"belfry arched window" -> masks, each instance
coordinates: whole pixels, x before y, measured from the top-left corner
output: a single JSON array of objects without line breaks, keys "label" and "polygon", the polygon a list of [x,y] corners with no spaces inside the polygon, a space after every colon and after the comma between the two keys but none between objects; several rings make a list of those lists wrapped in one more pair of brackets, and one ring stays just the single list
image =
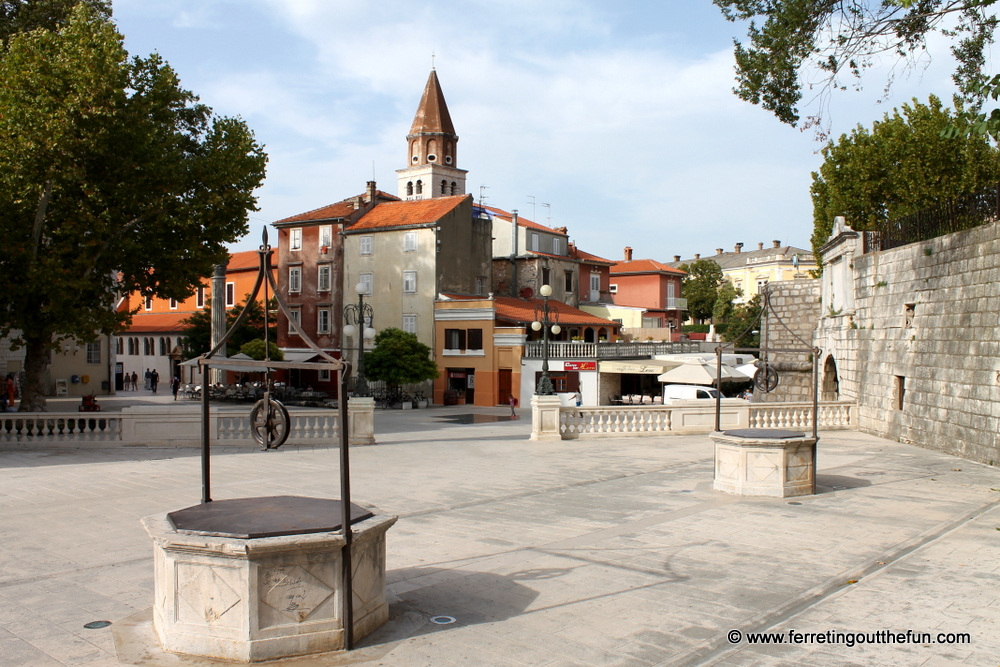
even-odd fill
[{"label": "belfry arched window", "polygon": [[447,193],[447,181],[442,179],[441,183],[441,187],[440,194],[442,195],[446,195]]},{"label": "belfry arched window", "polygon": [[416,194],[422,194],[423,187],[422,182],[421,180],[417,180],[416,183]]},{"label": "belfry arched window", "polygon": [[451,184],[451,194],[454,195],[458,194],[457,190],[457,186],[456,182],[453,181]]},{"label": "belfry arched window", "polygon": [[412,196],[413,194],[414,187],[413,186],[413,182],[408,182],[406,186],[406,192],[407,196]]}]

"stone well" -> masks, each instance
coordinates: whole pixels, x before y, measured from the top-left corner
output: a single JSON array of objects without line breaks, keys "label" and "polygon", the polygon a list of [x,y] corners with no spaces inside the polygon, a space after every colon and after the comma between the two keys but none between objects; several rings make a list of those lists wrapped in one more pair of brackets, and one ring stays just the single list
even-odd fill
[{"label": "stone well", "polygon": [[715,444],[715,490],[742,496],[787,497],[809,495],[815,493],[815,447],[817,440],[800,432],[772,429],[740,429],[710,434]]},{"label": "stone well", "polygon": [[[166,651],[243,662],[253,662],[344,649],[342,557],[344,537],[339,530],[339,501],[284,496],[218,501],[167,514],[145,517],[142,522],[154,543],[155,598],[152,621],[158,638]],[[385,534],[398,518],[352,505],[352,565],[354,640],[365,636],[389,620],[385,595]]]}]

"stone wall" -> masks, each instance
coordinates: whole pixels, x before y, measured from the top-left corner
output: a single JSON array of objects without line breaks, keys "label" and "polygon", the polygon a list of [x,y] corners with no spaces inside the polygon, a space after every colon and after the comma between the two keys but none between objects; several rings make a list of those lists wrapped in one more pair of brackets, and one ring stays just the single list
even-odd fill
[{"label": "stone wall", "polygon": [[[841,399],[857,400],[860,430],[907,443],[913,443],[991,464],[1000,462],[1000,331],[997,325],[1000,308],[1000,227],[997,223],[877,253],[860,254],[860,236],[841,222],[824,248],[824,277],[822,314],[815,341],[824,350],[821,360],[824,392],[835,390]],[[835,259],[847,280],[839,279]]]},{"label": "stone wall", "polygon": [[[787,349],[804,349],[812,347],[813,334],[820,316],[820,285],[817,279],[799,279],[768,284],[769,309],[762,325],[761,345],[771,348]],[[766,394],[755,388],[754,402],[793,402],[813,400],[812,353],[805,351],[800,353],[778,352],[768,354],[769,362],[779,374],[779,384],[774,391]],[[835,396],[823,400],[838,400]]]}]

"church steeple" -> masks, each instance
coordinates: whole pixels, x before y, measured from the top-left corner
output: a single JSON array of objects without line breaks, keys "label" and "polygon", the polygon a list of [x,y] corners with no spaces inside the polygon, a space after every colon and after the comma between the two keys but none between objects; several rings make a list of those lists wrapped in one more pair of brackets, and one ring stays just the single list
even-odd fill
[{"label": "church steeple", "polygon": [[452,195],[465,194],[465,170],[457,169],[457,144],[458,140],[436,72],[432,68],[407,139],[408,153],[408,167],[397,171],[399,178],[399,196],[404,199],[418,199]]}]

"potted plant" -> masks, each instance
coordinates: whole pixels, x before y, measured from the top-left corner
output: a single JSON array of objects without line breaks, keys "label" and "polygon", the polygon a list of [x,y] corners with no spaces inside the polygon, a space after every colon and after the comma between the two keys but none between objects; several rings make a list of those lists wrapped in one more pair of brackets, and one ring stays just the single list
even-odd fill
[{"label": "potted plant", "polygon": [[571,336],[571,341],[575,343],[582,343],[584,339],[583,338],[582,336],[573,336],[572,338]]}]

